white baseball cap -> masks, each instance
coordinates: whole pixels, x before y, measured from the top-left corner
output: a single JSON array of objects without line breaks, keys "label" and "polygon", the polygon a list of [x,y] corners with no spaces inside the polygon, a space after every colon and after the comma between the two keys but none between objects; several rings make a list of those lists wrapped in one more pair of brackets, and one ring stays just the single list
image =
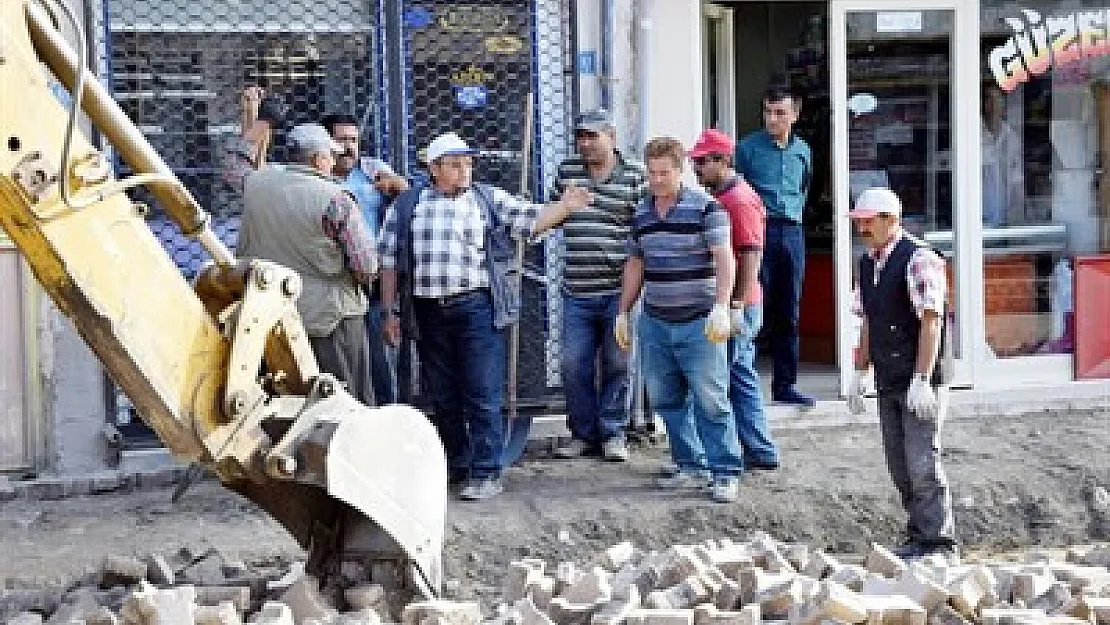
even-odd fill
[{"label": "white baseball cap", "polygon": [[848,212],[848,217],[852,219],[859,218],[870,218],[882,214],[894,216],[900,216],[902,212],[902,203],[896,194],[888,188],[873,187],[862,191],[856,201],[855,208]]},{"label": "white baseball cap", "polygon": [[443,156],[460,155],[472,155],[477,154],[477,150],[473,149],[454,132],[447,132],[434,138],[425,149],[425,159],[427,163],[431,163]]},{"label": "white baseball cap", "polygon": [[309,123],[295,126],[289,131],[287,138],[295,149],[306,151],[329,151],[335,153],[340,153],[344,151],[342,147],[332,139],[330,133],[320,124]]}]

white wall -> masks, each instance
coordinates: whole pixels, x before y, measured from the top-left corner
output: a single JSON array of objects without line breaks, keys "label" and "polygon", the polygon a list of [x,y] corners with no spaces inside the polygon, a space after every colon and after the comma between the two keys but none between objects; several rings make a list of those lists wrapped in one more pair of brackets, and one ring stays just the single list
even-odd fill
[{"label": "white wall", "polygon": [[702,79],[701,3],[693,0],[653,0],[651,15],[639,17],[643,29],[645,17],[650,21],[649,82],[646,129],[649,138],[664,135],[674,136],[687,144],[691,143],[702,129],[703,94]]},{"label": "white wall", "polygon": [[[674,136],[686,144],[691,143],[702,129],[702,78],[701,3],[695,0],[615,0],[616,13],[613,52],[613,111],[622,148],[640,157],[645,140],[662,135]],[[639,77],[646,68],[647,84],[641,84]],[[591,7],[591,2],[585,2],[579,7]]]}]

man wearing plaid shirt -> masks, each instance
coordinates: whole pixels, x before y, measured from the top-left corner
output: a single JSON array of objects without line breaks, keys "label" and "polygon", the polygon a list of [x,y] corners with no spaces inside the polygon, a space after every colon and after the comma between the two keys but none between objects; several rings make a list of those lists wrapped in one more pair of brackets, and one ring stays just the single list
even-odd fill
[{"label": "man wearing plaid shirt", "polygon": [[512,261],[512,238],[539,234],[563,222],[571,211],[588,205],[592,195],[583,188],[568,188],[559,202],[546,206],[524,203],[500,189],[471,183],[474,150],[453,132],[434,138],[425,152],[432,185],[406,191],[387,210],[379,243],[382,266],[382,305],[388,316],[384,326],[387,340],[393,345],[399,344],[402,317],[416,328],[418,349],[433,403],[433,420],[444,446],[452,483],[466,482],[459,496],[466,500],[484,500],[501,492],[504,440],[502,391],[505,381],[506,329],[519,315],[519,291],[514,291],[506,271]]},{"label": "man wearing plaid shirt", "polygon": [[863,412],[864,374],[873,363],[883,446],[888,468],[908,515],[907,543],[895,550],[901,557],[916,558],[935,553],[954,558],[957,552],[950,492],[940,460],[939,425],[943,419],[947,393],[937,361],[943,339],[944,309],[947,284],[944,261],[922,242],[906,233],[900,225],[902,207],[899,197],[886,187],[863,190],[849,216],[871,250],[860,259],[859,289],[864,319],[856,359],[856,371],[849,395],[849,406],[854,413]]}]

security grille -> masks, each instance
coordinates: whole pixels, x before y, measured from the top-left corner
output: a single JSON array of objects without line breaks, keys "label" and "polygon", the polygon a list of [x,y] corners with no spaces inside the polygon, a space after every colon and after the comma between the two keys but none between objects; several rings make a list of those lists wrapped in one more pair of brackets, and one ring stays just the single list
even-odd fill
[{"label": "security grille", "polygon": [[[391,157],[395,168],[419,179],[423,174],[418,152],[437,133],[453,129],[482,149],[476,177],[514,192],[544,200],[557,162],[566,155],[572,88],[571,0],[474,0],[470,2],[381,0],[106,0],[106,20],[97,43],[103,72],[116,99],[214,219],[215,231],[232,247],[237,240],[241,201],[221,177],[225,149],[238,133],[239,95],[246,86],[259,85],[282,97],[290,112],[284,124],[275,130],[269,160],[286,161],[284,134],[292,124],[318,120],[328,112],[350,112],[361,120],[364,153]],[[558,383],[558,318],[557,275],[558,245],[532,247],[527,256],[518,386],[523,401],[544,402]],[[151,205],[150,225],[187,278],[193,276],[207,257],[198,245],[182,236],[149,195],[136,198]],[[534,106],[531,166],[523,189],[521,171],[526,103],[530,95]],[[116,421],[125,426],[134,421],[127,399],[117,392]],[[390,64],[400,66],[397,80],[390,84]]]},{"label": "security grille", "polygon": [[[377,68],[377,3],[373,0],[239,0],[107,0],[107,39],[102,42],[110,88],[120,105],[214,219],[214,229],[230,247],[237,242],[241,200],[222,180],[225,150],[239,131],[239,96],[246,86],[259,85],[282,98],[288,109],[287,121],[275,129],[269,160],[287,161],[284,134],[295,123],[316,121],[329,112],[347,112],[362,120],[364,150],[379,153],[380,98]],[[152,208],[150,226],[186,277],[192,277],[207,257],[199,245],[183,236],[153,199],[139,194]],[[113,416],[124,433],[138,439],[149,438],[149,431],[135,419],[127,398],[117,391]]]},{"label": "security grille", "polygon": [[[479,150],[475,178],[542,202],[558,160],[566,155],[570,91],[570,62],[569,3],[531,0],[489,0],[481,2],[424,1],[404,2],[402,16],[406,135],[405,151],[410,163],[419,166],[423,148],[437,134],[454,130]],[[519,353],[519,392],[523,403],[544,404],[558,381],[558,293],[547,249],[553,245],[532,246],[526,257]],[[533,103],[530,172],[521,176],[529,99]]]}]

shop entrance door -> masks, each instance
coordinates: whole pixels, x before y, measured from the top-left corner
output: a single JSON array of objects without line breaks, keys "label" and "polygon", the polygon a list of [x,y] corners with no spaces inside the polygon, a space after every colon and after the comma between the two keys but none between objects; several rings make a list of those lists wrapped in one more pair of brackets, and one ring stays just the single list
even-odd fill
[{"label": "shop entrance door", "polygon": [[929,242],[948,262],[949,292],[946,314],[955,384],[970,382],[970,358],[965,358],[963,346],[970,344],[970,316],[974,307],[967,304],[973,258],[968,244],[979,232],[970,216],[978,194],[978,136],[977,64],[957,61],[977,58],[976,4],[953,0],[907,1],[893,8],[890,2],[835,0],[830,5],[830,66],[833,133],[838,354],[842,392],[846,391],[853,367],[852,358],[858,335],[859,319],[852,313],[858,261],[864,250],[845,215],[861,190],[875,186],[892,188],[902,199],[904,228]]}]

